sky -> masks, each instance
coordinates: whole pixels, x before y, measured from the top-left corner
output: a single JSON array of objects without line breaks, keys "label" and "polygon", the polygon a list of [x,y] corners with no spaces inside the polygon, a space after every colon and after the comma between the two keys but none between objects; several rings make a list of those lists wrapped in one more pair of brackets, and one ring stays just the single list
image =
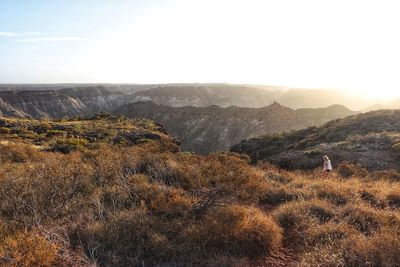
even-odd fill
[{"label": "sky", "polygon": [[29,0],[0,0],[0,83],[156,83],[219,82],[249,84],[281,85],[286,87],[341,89],[372,98],[389,98],[400,95],[400,3],[394,0],[238,0]]}]

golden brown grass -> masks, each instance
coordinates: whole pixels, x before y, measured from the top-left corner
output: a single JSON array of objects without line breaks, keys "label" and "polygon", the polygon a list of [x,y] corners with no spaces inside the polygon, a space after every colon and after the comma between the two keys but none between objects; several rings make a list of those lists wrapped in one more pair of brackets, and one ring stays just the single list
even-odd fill
[{"label": "golden brown grass", "polygon": [[[175,148],[167,146],[162,140],[127,146],[101,144],[95,149],[81,149],[67,154],[40,151],[25,144],[15,144],[1,147],[0,184],[0,262],[5,266],[139,266],[248,266],[285,251],[291,251],[296,266],[395,266],[399,264],[400,216],[399,203],[400,183],[389,174],[344,175],[334,172],[325,177],[319,172],[287,172],[270,165],[251,166],[247,157],[232,153],[220,153],[204,156],[176,152]],[[48,125],[41,130],[49,131]]]},{"label": "golden brown grass", "polygon": [[29,267],[30,266],[53,266],[56,260],[58,254],[59,248],[57,244],[53,244],[40,235],[37,231],[30,232],[20,232],[13,236],[10,236],[3,241],[0,247],[1,266]]},{"label": "golden brown grass", "polygon": [[203,224],[197,229],[192,229],[187,233],[188,238],[207,247],[213,253],[227,255],[256,257],[265,255],[280,246],[282,237],[282,231],[273,220],[273,219],[257,209],[250,207],[235,205],[224,207],[212,210],[206,214]]}]

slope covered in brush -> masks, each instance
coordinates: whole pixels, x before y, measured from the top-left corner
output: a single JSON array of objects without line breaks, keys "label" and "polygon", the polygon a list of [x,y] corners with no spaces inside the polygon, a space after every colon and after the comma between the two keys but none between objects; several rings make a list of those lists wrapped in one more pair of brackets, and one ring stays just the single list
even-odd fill
[{"label": "slope covered in brush", "polygon": [[[263,189],[263,173],[248,164],[248,157],[231,154],[220,154],[203,157],[180,152],[175,140],[167,135],[161,126],[145,119],[128,120],[124,118],[100,115],[91,118],[54,121],[44,121],[2,118],[0,137],[0,250],[0,266],[155,266],[164,264],[174,266],[196,266],[230,264],[267,257],[280,248],[282,240],[282,230],[270,215],[253,206]],[[60,141],[68,147],[60,147]]]},{"label": "slope covered in brush", "polygon": [[289,133],[264,136],[243,141],[230,149],[233,151],[248,154],[254,162],[260,160],[266,160],[278,164],[279,166],[291,169],[307,169],[314,168],[321,165],[321,156],[325,154],[329,155],[335,164],[344,161],[348,161],[352,163],[359,164],[368,169],[372,170],[391,169],[400,169],[400,110],[382,110],[380,111],[370,112],[332,121],[320,127],[314,127]]},{"label": "slope covered in brush", "polygon": [[22,143],[31,145],[40,150],[45,150],[65,152],[69,152],[76,149],[94,149],[105,143],[123,146],[130,146],[155,140],[170,148],[172,150],[179,150],[179,146],[178,141],[168,135],[165,129],[161,126],[153,121],[142,119],[128,119],[122,116],[113,116],[106,113],[102,113],[92,117],[57,120],[48,120],[20,119],[0,117],[0,143],[11,145],[17,143]]},{"label": "slope covered in brush", "polygon": [[246,108],[235,106],[224,108],[218,106],[200,107],[172,107],[163,105],[159,105],[152,102],[141,102],[126,104],[114,112],[129,117],[149,118],[156,121],[163,125],[171,134],[182,142],[182,149],[188,151],[193,151],[197,153],[205,154],[216,151],[227,150],[233,145],[244,139],[270,133],[277,133],[301,129],[311,126],[320,125],[330,120],[347,116],[356,113],[343,106],[337,105],[324,108],[314,109],[299,109],[295,110],[281,105],[277,103],[260,108]]},{"label": "slope covered in brush", "polygon": [[[59,138],[52,134],[44,122],[27,120],[19,121],[4,119],[10,126],[2,126],[13,131],[25,128],[31,132],[0,133],[0,200],[0,266],[33,266],[278,266],[344,266],[395,266],[400,260],[400,177],[381,173],[364,173],[360,176],[357,169],[350,175],[343,176],[333,171],[328,178],[320,176],[319,172],[288,172],[266,165],[250,166],[248,156],[231,153],[220,153],[204,156],[177,151],[175,141],[149,121],[127,121],[120,118],[99,118],[54,122],[45,122],[54,127],[61,125],[80,129],[75,138],[87,139],[92,146],[79,146],[61,153],[46,146]],[[156,135],[139,142],[114,142],[110,139],[101,137],[101,133],[107,133],[114,128],[118,128],[116,136],[143,131]],[[88,139],[96,133],[96,142]],[[33,135],[42,143],[36,144]],[[38,125],[44,134],[37,132]]]}]

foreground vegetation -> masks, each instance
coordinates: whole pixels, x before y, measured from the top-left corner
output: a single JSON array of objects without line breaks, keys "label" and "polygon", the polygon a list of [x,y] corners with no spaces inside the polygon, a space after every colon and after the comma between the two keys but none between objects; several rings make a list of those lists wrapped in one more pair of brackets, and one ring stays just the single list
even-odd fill
[{"label": "foreground vegetation", "polygon": [[[201,156],[177,151],[175,142],[164,133],[163,137],[130,144],[97,141],[95,146],[77,146],[70,150],[54,150],[45,145],[36,147],[31,141],[3,143],[0,147],[0,265],[5,266],[319,266],[400,266],[400,178],[393,172],[369,172],[352,164],[342,163],[337,172],[324,176],[318,171],[288,172],[269,165],[250,166],[248,157],[233,153],[223,153]],[[96,118],[97,123],[107,123],[110,119]],[[138,129],[131,128],[129,133],[134,135]]]}]

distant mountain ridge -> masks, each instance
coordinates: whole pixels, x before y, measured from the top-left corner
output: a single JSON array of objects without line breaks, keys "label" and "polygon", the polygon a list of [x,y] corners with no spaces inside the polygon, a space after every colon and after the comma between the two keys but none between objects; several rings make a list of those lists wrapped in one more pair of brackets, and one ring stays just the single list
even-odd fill
[{"label": "distant mountain ridge", "polygon": [[216,105],[223,107],[228,107],[234,105],[242,107],[250,107],[257,108],[266,106],[276,102],[294,109],[303,108],[316,108],[325,107],[337,104],[341,104],[356,110],[361,109],[372,104],[372,103],[358,97],[347,94],[342,91],[315,89],[295,89],[272,86],[234,85],[223,84],[211,85],[198,84],[200,85],[176,86],[162,86],[138,92],[133,95],[131,102],[150,101],[159,104],[176,107],[189,106],[203,107],[207,106]]},{"label": "distant mountain ridge", "polygon": [[215,105],[207,107],[172,107],[164,105],[159,105],[152,102],[139,102],[126,104],[114,112],[130,117],[141,117],[154,120],[162,125],[167,129],[169,133],[182,142],[182,146],[183,150],[205,154],[214,151],[223,150],[227,150],[233,145],[244,139],[270,133],[277,133],[300,129],[315,125],[320,125],[330,120],[347,116],[356,113],[343,106],[336,105],[325,108],[315,109],[301,109],[295,110],[281,105],[275,102],[272,105],[260,108],[245,108],[234,106],[223,108]]},{"label": "distant mountain ridge", "polygon": [[237,106],[241,107],[258,108],[270,105],[275,101],[292,108],[302,108],[310,106],[314,108],[330,106],[326,104],[340,103],[340,98],[334,98],[328,90],[323,92],[303,90],[286,90],[275,86],[258,88],[245,85],[213,84],[169,84],[164,86],[154,85],[78,85],[56,84],[54,85],[0,85],[0,115],[7,116],[41,118],[45,117],[56,118],[91,115],[104,111],[111,112],[128,103],[135,102],[150,101],[160,104],[175,107],[189,106],[204,107],[215,105],[222,107]]},{"label": "distant mountain ridge", "polygon": [[379,110],[386,109],[400,109],[400,98],[397,98],[387,103],[381,104],[376,104],[369,107],[363,110],[363,112],[366,112]]},{"label": "distant mountain ridge", "polygon": [[[205,154],[216,150],[227,150],[233,145],[245,139],[265,134],[290,131],[324,123],[330,120],[354,114],[354,112],[342,106],[334,105],[327,108],[313,109],[301,109],[295,110],[276,103],[258,108],[242,107],[238,106],[259,106],[265,103],[269,103],[277,96],[277,92],[243,86],[231,86],[210,84],[202,85],[161,87],[130,94],[117,87],[95,86],[90,86],[67,88],[60,88],[56,90],[34,90],[26,91],[16,90],[0,91],[0,116],[5,116],[21,118],[26,117],[39,119],[44,118],[63,118],[81,116],[88,116],[101,112],[114,112],[130,116],[150,118],[157,121],[166,127],[172,135],[181,140],[183,149]],[[142,102],[147,99],[156,100],[160,103],[166,103],[169,105],[160,105],[150,102]]]},{"label": "distant mountain ridge", "polygon": [[99,112],[107,111],[111,111],[120,106],[127,103],[126,94],[116,90],[112,90],[99,86],[90,87],[67,89],[35,91],[22,91],[18,90],[10,91],[0,91],[0,116],[22,117],[41,118],[45,117],[52,118],[56,118],[92,115]]},{"label": "distant mountain ridge", "polygon": [[192,106],[199,107],[203,107],[215,105],[222,107],[236,106],[257,108],[272,104],[278,93],[275,91],[271,91],[247,86],[225,85],[191,85],[189,86],[164,86],[138,92],[132,95],[131,102],[151,101],[155,103],[175,107]]},{"label": "distant mountain ridge", "polygon": [[271,162],[285,168],[292,169],[311,169],[321,166],[322,155],[326,154],[330,156],[333,163],[336,164],[343,161],[361,165],[370,170],[400,169],[400,110],[380,110],[348,117],[341,119],[331,121],[320,127],[314,127],[280,135],[270,135],[249,139],[235,145],[231,149],[231,151],[248,154],[254,162],[261,160]]},{"label": "distant mountain ridge", "polygon": [[65,89],[78,89],[93,88],[97,88],[101,87],[108,90],[115,90],[129,94],[131,94],[140,91],[149,89],[158,86],[157,84],[119,84],[89,83],[85,84],[85,83],[81,84],[77,83],[58,83],[56,84],[0,84],[0,91],[50,91],[52,90],[57,91]]}]

